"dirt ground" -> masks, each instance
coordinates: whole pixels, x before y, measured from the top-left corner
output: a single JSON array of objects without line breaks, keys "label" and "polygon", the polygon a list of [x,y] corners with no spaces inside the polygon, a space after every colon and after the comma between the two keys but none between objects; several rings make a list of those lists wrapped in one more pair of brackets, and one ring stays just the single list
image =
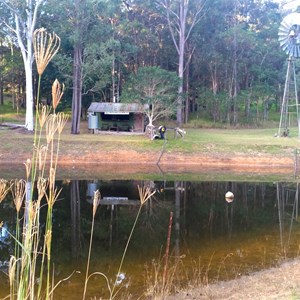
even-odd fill
[{"label": "dirt ground", "polygon": [[[100,148],[89,148],[78,151],[71,148],[65,151],[60,151],[58,165],[60,171],[73,172],[84,174],[89,174],[92,167],[96,173],[98,168],[103,173],[120,175],[157,173],[159,167],[159,172],[176,174],[185,173],[195,174],[200,172],[231,172],[253,174],[282,174],[293,175],[295,168],[295,163],[293,155],[275,155],[256,153],[222,153],[214,151],[207,153],[193,153],[167,152],[155,151],[141,152],[133,150],[111,150],[107,151],[103,150]],[[25,153],[21,147],[13,151],[0,150],[0,169],[9,173],[12,166],[23,165],[27,159],[32,157],[31,152]]]},{"label": "dirt ground", "polygon": [[[77,156],[74,152],[70,153],[61,153],[59,158],[58,167],[57,178],[89,179],[91,176],[99,178],[108,179],[136,178],[137,176],[158,174],[156,176],[164,176],[168,174],[177,178],[182,178],[182,174],[191,178],[200,178],[204,177],[216,180],[223,177],[228,179],[228,173],[232,179],[244,178],[244,180],[254,178],[276,178],[287,179],[294,178],[294,174],[299,173],[298,167],[295,172],[295,165],[292,158],[286,157],[239,155],[231,156],[214,153],[207,154],[199,153],[192,155],[184,155],[181,153],[164,153],[161,157],[159,163],[156,163],[161,153],[140,153],[132,150],[128,151],[124,150],[115,152],[114,151],[106,152],[98,150],[91,153],[88,151]],[[7,178],[23,177],[25,174],[25,169],[24,164],[31,155],[18,155],[17,161],[14,153],[6,152],[0,152],[0,170],[2,174],[6,174]]]},{"label": "dirt ground", "polygon": [[168,300],[195,300],[193,299],[202,300],[206,299],[223,300],[242,300],[246,299],[267,300],[293,300],[300,299],[300,259],[296,259],[284,263],[278,267],[265,270],[225,282],[220,282],[202,287],[188,289],[168,298]]}]

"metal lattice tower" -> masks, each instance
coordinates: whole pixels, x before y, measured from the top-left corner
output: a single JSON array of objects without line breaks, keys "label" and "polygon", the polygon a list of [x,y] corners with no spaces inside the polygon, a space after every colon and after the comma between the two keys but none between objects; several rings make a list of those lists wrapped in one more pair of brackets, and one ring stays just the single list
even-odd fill
[{"label": "metal lattice tower", "polygon": [[292,112],[296,113],[297,118],[298,126],[299,127],[298,99],[297,92],[297,84],[295,71],[294,60],[291,56],[288,60],[288,62],[284,92],[282,101],[280,122],[279,125],[278,136],[288,136],[291,123],[291,118]]},{"label": "metal lattice tower", "polygon": [[286,77],[281,109],[281,114],[278,132],[278,136],[288,136],[289,132],[290,123],[290,119],[291,113],[296,113],[298,128],[298,134],[300,138],[300,134],[299,104],[298,100],[296,76],[294,63],[296,58],[300,57],[300,13],[293,13],[286,16],[281,23],[279,30],[279,39],[280,45],[283,51],[285,51],[288,56],[288,61]]}]

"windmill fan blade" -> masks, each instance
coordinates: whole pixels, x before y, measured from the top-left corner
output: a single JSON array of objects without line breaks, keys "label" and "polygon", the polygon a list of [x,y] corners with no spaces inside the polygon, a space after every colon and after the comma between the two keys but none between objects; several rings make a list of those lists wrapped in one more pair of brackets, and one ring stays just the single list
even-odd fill
[{"label": "windmill fan blade", "polygon": [[278,38],[280,45],[281,49],[288,55],[296,58],[300,57],[300,13],[291,13],[284,18],[280,25],[278,32]]}]

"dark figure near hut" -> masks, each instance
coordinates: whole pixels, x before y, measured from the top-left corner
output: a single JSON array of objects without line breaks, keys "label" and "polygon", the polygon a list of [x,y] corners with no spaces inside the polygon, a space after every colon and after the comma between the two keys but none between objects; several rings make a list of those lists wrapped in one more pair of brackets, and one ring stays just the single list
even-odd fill
[{"label": "dark figure near hut", "polygon": [[164,126],[159,126],[158,131],[159,129],[160,139],[165,139],[165,137],[166,127]]}]

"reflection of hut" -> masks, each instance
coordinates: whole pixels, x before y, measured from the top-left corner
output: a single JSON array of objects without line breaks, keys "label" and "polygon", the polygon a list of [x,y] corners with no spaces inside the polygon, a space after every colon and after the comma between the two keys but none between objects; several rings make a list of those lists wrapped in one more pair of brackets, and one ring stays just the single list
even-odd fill
[{"label": "reflection of hut", "polygon": [[146,107],[142,105],[135,103],[118,103],[96,102],[92,102],[88,109],[89,125],[89,129],[98,130],[125,131],[144,132],[144,115]]},{"label": "reflection of hut", "polygon": [[101,202],[100,200],[101,205],[107,205],[111,206],[120,205],[139,205],[140,203],[137,185],[140,184],[133,181],[127,182],[129,181],[109,181],[105,182],[96,180],[94,181],[87,182],[87,189],[86,194],[87,198],[87,202],[93,204],[94,191],[99,190],[101,194]]}]

